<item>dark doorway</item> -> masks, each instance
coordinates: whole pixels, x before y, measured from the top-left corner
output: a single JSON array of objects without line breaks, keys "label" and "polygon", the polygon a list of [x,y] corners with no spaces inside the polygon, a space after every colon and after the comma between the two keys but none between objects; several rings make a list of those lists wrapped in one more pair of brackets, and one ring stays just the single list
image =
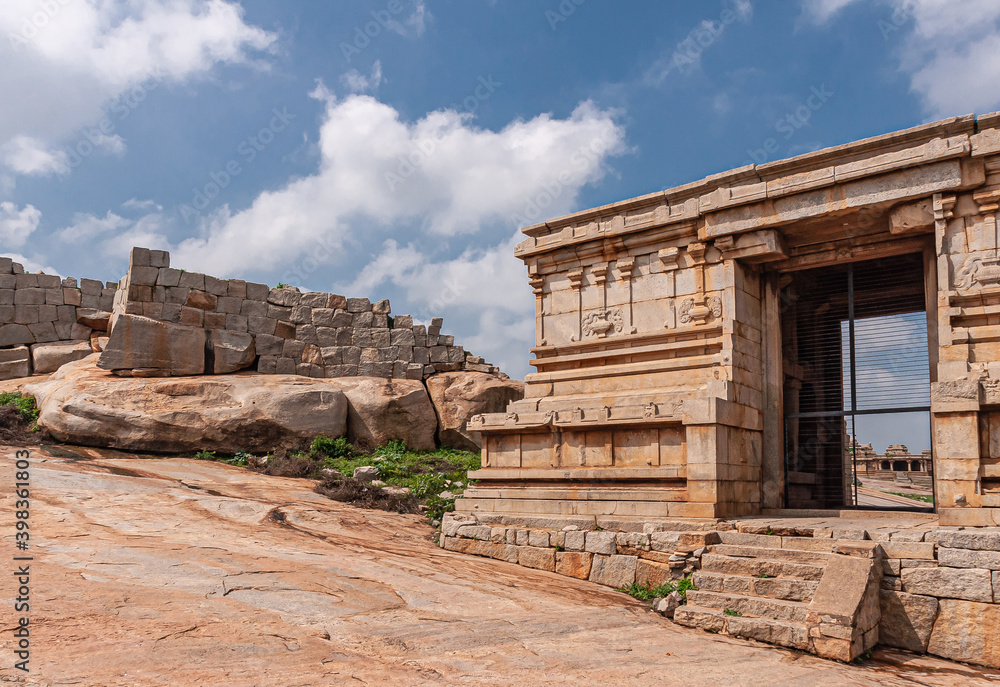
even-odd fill
[{"label": "dark doorway", "polygon": [[[923,256],[913,254],[788,273],[783,279],[781,293],[785,428],[786,502],[788,508],[897,507],[906,505],[892,492],[891,476],[867,476],[868,461],[855,460],[860,447],[879,455],[903,452],[917,453],[930,448],[930,383]],[[893,470],[907,472],[908,460],[891,460]]]}]

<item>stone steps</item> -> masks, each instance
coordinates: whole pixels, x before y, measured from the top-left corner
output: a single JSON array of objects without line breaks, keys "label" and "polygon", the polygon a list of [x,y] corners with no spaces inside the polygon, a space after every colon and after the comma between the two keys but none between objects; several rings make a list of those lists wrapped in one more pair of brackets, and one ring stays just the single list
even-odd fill
[{"label": "stone steps", "polygon": [[760,578],[742,575],[708,572],[699,572],[694,574],[692,579],[696,587],[700,590],[769,598],[789,601],[806,602],[811,601],[819,582],[788,577],[772,577]]},{"label": "stone steps", "polygon": [[675,610],[674,620],[679,624],[689,627],[728,634],[732,636],[759,641],[800,650],[809,650],[808,628],[803,622],[785,621],[765,618],[728,616],[721,610],[701,607],[689,604]]},{"label": "stone steps", "polygon": [[692,591],[687,592],[688,602],[695,606],[723,611],[728,610],[738,613],[743,616],[804,623],[808,612],[808,603],[780,600],[762,597],[706,591]]},{"label": "stone steps", "polygon": [[706,572],[713,572],[754,577],[760,577],[764,574],[776,578],[794,578],[802,580],[819,581],[823,573],[823,565],[814,563],[802,563],[764,558],[732,557],[711,552],[703,554],[701,571]]},{"label": "stone steps", "polygon": [[828,552],[785,548],[774,548],[721,544],[717,544],[710,547],[712,553],[730,557],[745,558],[752,558],[783,561],[804,564],[824,565],[832,554]]}]

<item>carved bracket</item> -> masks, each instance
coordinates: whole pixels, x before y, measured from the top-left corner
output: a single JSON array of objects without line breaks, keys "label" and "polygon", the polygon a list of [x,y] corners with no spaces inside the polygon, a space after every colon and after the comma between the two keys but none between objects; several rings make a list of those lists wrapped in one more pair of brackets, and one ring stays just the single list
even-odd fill
[{"label": "carved bracket", "polygon": [[662,265],[664,271],[671,271],[679,268],[678,262],[680,251],[678,247],[671,247],[660,250],[657,254],[658,259]]},{"label": "carved bracket", "polygon": [[716,296],[707,297],[703,296],[685,299],[681,304],[679,310],[679,323],[684,324],[704,325],[713,319],[722,317],[722,301],[720,297]]}]

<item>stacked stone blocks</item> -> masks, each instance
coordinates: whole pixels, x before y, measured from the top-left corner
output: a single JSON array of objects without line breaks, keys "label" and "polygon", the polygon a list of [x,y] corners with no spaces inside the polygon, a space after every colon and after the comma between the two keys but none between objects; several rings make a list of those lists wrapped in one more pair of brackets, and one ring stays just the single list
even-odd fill
[{"label": "stacked stone blocks", "polygon": [[304,293],[293,287],[271,288],[266,285],[237,279],[220,279],[208,275],[170,268],[169,253],[136,247],[131,252],[129,273],[120,282],[114,315],[137,315],[161,322],[211,330],[224,330],[252,335],[256,349],[258,372],[319,377],[361,376],[421,380],[439,372],[470,371],[499,375],[498,369],[454,344],[454,336],[441,334],[442,318],[432,318],[430,326],[414,325],[411,315],[392,316],[389,300],[373,302],[366,298],[347,298],[338,294],[314,292]]}]

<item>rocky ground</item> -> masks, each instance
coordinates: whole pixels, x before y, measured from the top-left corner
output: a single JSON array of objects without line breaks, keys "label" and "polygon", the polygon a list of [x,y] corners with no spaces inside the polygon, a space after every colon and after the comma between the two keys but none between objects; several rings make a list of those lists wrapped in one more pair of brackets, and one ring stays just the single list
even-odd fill
[{"label": "rocky ground", "polygon": [[[1000,673],[902,653],[881,651],[861,665],[848,666],[789,651],[680,628],[625,595],[593,584],[490,560],[446,552],[432,545],[432,531],[421,517],[362,510],[314,494],[312,481],[266,476],[224,464],[184,459],[143,459],[89,449],[31,448],[31,673],[26,677],[11,666],[13,583],[6,573],[0,587],[3,618],[0,682],[53,685],[563,685],[1000,685]],[[2,556],[9,567],[14,550],[14,447],[0,446]]]}]

